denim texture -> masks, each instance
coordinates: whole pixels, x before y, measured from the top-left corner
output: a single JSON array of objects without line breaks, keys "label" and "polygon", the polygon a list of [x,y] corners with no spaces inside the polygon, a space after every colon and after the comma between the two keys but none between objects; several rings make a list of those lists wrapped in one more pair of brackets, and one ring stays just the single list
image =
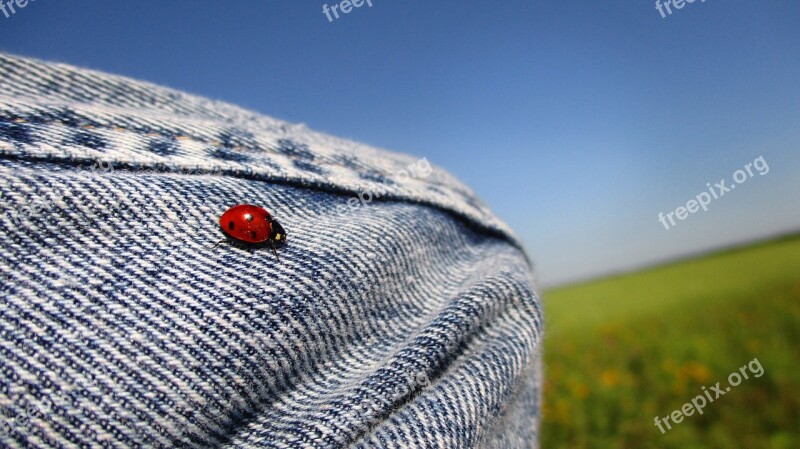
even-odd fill
[{"label": "denim texture", "polygon": [[[2,301],[0,311],[0,447],[445,448],[537,448],[541,393],[542,310],[528,261],[516,237],[475,195],[446,172],[410,157],[340,139],[221,103],[112,75],[0,54],[0,168]],[[222,238],[217,219],[228,207],[242,203],[262,205],[283,224],[289,236],[278,261],[269,250],[214,244]],[[367,192],[371,200],[351,209],[352,199]]]}]

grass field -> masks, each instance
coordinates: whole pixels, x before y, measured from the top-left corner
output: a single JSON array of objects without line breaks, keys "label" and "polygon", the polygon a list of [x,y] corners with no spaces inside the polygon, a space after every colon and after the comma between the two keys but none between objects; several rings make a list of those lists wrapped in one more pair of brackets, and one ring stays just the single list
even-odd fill
[{"label": "grass field", "polygon": [[[703,448],[800,449],[800,235],[647,270],[549,291],[544,294],[548,326],[545,347],[546,375],[542,448]],[[663,434],[655,425],[654,416],[664,417],[702,393],[701,386],[727,385],[728,375],[757,357],[764,370],[762,377],[751,377],[705,407],[703,415],[688,416]]]}]

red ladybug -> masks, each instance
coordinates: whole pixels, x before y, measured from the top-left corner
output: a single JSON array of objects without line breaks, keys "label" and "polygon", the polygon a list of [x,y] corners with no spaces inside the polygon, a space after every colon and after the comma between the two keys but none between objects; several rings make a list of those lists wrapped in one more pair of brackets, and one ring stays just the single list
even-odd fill
[{"label": "red ladybug", "polygon": [[275,248],[276,243],[281,244],[286,242],[286,232],[277,220],[273,219],[268,211],[261,207],[247,204],[240,204],[230,208],[221,215],[219,223],[223,232],[234,240],[250,244],[269,243],[277,258],[277,252]]}]

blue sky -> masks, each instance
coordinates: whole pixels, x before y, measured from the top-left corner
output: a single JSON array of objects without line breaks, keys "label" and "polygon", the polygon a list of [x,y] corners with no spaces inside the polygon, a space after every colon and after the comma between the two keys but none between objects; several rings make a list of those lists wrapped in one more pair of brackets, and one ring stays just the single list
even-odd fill
[{"label": "blue sky", "polygon": [[[620,271],[800,228],[800,1],[695,1],[663,19],[650,1],[405,1],[375,0],[330,23],[321,10],[326,1],[291,0],[247,1],[72,1],[35,0],[8,18],[0,14],[0,51],[74,64],[137,78],[229,102],[322,131],[422,157],[451,171],[476,191],[523,238],[544,286]],[[720,180],[761,156],[769,163],[769,174],[757,175],[668,231],[658,221],[658,212],[670,212]]]}]

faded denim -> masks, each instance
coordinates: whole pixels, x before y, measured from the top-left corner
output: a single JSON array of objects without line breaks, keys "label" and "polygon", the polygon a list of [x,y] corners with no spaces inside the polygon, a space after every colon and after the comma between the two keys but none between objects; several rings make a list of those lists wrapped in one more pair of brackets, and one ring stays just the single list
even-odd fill
[{"label": "faded denim", "polygon": [[[541,393],[542,311],[527,259],[517,238],[470,190],[426,160],[382,151],[224,104],[129,79],[56,64],[0,54],[0,171],[2,302],[0,306],[0,447],[446,448],[537,448]],[[269,250],[214,244],[221,238],[217,217],[229,207],[242,202],[265,206],[289,233],[278,261]]]}]

